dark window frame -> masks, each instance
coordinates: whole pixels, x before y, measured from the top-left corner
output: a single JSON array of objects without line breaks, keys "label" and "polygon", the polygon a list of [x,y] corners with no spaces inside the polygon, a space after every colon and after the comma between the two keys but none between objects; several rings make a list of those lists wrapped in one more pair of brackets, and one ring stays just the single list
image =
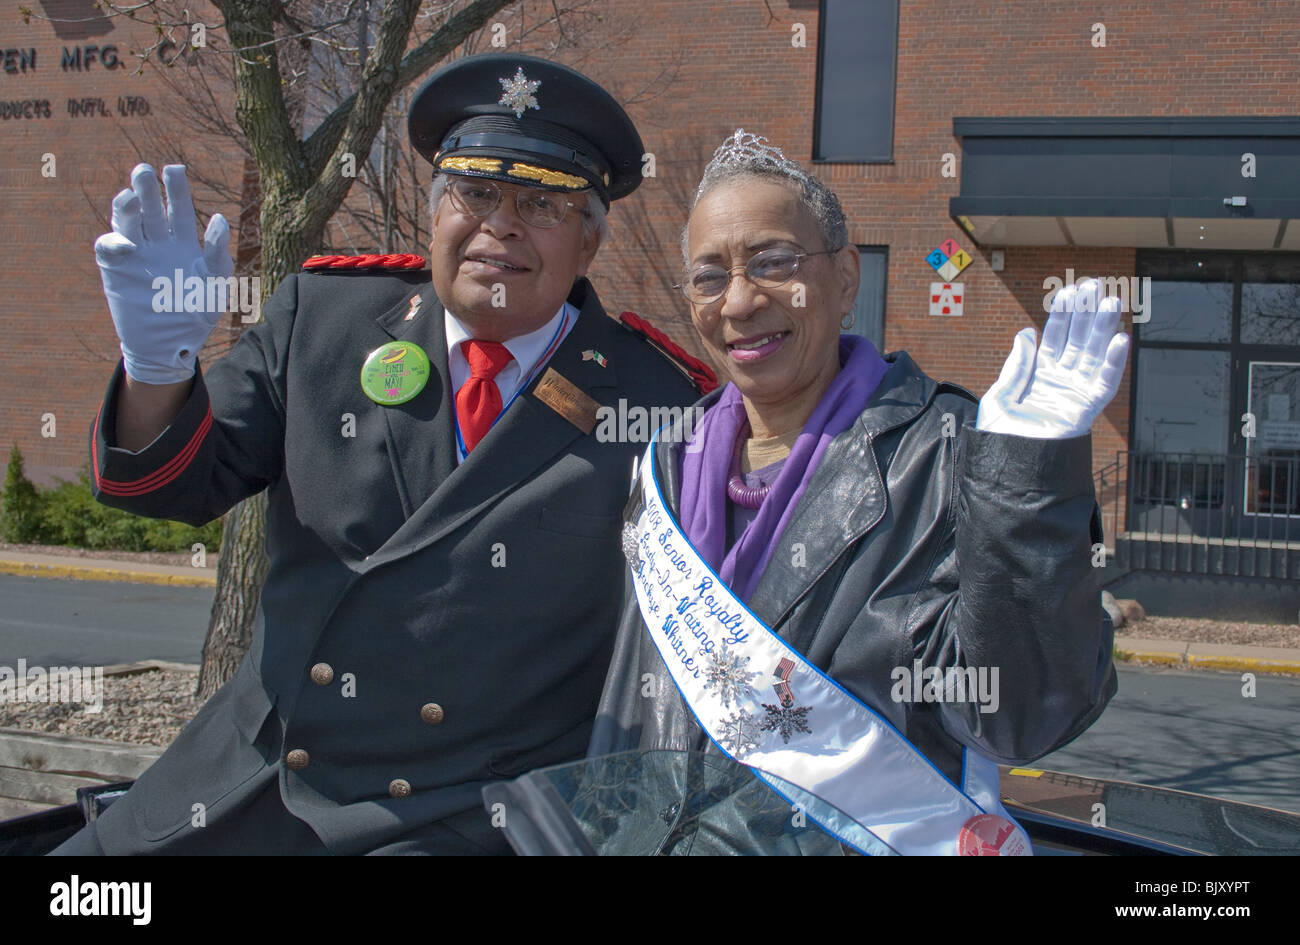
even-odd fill
[{"label": "dark window frame", "polygon": [[[890,254],[890,246],[886,244],[853,244],[858,249],[860,256],[872,255],[879,256],[883,259],[883,276],[880,288],[880,343],[876,346],[882,355],[886,354],[885,347],[886,323],[888,307],[888,285]],[[848,332],[864,337],[869,337],[857,330],[856,319],[854,325]],[[860,273],[859,282],[859,294],[862,290]]]},{"label": "dark window frame", "polygon": [[826,0],[819,0],[819,9],[813,130],[812,155],[811,164],[851,163],[888,165],[894,163],[894,154],[896,133],[899,54],[899,34],[901,15],[899,0],[894,0],[894,52],[890,94],[889,152],[884,156],[823,155],[821,146],[822,102],[825,51],[826,45],[822,40],[826,23]]}]

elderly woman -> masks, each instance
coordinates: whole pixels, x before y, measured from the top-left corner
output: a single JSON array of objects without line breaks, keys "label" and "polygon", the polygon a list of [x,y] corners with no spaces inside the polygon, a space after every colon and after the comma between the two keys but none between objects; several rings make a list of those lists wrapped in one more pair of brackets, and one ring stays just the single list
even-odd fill
[{"label": "elderly woman", "polygon": [[[683,238],[686,295],[698,336],[731,381],[696,405],[704,413],[691,432],[663,429],[641,463],[623,537],[630,565],[628,594],[589,755],[651,748],[720,752],[744,764],[840,842],[868,853],[1027,853],[1029,840],[999,804],[996,762],[1024,763],[1066,744],[1094,722],[1116,689],[1111,625],[1101,609],[1092,562],[1101,531],[1091,481],[1090,425],[1116,391],[1128,351],[1114,299],[1097,304],[1095,283],[1059,292],[1039,350],[1032,329],[1021,331],[998,381],[983,399],[927,377],[904,351],[884,357],[864,338],[839,332],[858,292],[859,266],[838,200],[828,188],[760,138],[738,131],[717,152],[703,175]],[[733,797],[712,829],[699,828],[690,841],[708,849],[745,850],[753,811]],[[789,851],[821,849],[795,836]]]}]

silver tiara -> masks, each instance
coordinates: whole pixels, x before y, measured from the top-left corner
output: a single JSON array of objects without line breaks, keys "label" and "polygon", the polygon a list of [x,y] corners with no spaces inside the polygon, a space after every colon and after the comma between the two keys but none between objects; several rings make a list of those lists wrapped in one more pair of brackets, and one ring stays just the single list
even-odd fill
[{"label": "silver tiara", "polygon": [[747,132],[742,128],[738,128],[733,135],[726,139],[716,150],[705,170],[706,176],[711,170],[737,164],[758,164],[803,174],[802,168],[796,163],[787,158],[779,148],[772,146],[767,138]]}]

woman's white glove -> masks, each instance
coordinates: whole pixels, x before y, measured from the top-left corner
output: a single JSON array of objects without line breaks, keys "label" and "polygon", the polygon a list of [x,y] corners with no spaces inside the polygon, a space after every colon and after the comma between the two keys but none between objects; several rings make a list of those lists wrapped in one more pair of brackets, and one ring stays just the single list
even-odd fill
[{"label": "woman's white glove", "polygon": [[1087,280],[1078,287],[1067,285],[1055,294],[1041,344],[1035,355],[1035,329],[1027,328],[1018,333],[998,379],[981,400],[975,429],[1034,438],[1068,438],[1084,435],[1118,390],[1129,350],[1129,336],[1115,331],[1120,317],[1118,298],[1099,299],[1101,289],[1095,280]]},{"label": "woman's white glove", "polygon": [[[121,345],[126,373],[138,382],[169,385],[192,377],[196,356],[223,313],[218,305],[216,311],[184,311],[188,308],[207,309],[207,277],[229,278],[234,268],[228,249],[231,230],[220,213],[210,217],[201,249],[196,234],[196,219],[184,165],[168,165],[162,170],[169,205],[165,208],[156,173],[149,164],[138,164],[131,174],[131,187],[118,193],[112,203],[111,232],[97,238],[95,253],[109,307]],[[175,310],[177,270],[182,280],[197,276],[204,280],[203,303]],[[182,300],[187,295],[183,281],[179,290]],[[165,286],[154,281],[165,277]]]}]

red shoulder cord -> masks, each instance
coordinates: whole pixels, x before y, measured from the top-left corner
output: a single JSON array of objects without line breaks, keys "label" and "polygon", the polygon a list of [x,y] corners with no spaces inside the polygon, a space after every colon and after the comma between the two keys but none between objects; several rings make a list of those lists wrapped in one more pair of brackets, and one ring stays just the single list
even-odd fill
[{"label": "red shoulder cord", "polygon": [[402,270],[423,269],[426,261],[424,257],[412,254],[367,254],[359,256],[318,255],[308,258],[302,265],[302,269],[313,270],[394,269]]},{"label": "red shoulder cord", "polygon": [[691,355],[670,339],[667,335],[633,312],[625,311],[620,316],[621,322],[634,331],[644,336],[658,347],[667,355],[679,363],[688,374],[701,394],[708,394],[720,386],[712,369],[703,361]]}]

